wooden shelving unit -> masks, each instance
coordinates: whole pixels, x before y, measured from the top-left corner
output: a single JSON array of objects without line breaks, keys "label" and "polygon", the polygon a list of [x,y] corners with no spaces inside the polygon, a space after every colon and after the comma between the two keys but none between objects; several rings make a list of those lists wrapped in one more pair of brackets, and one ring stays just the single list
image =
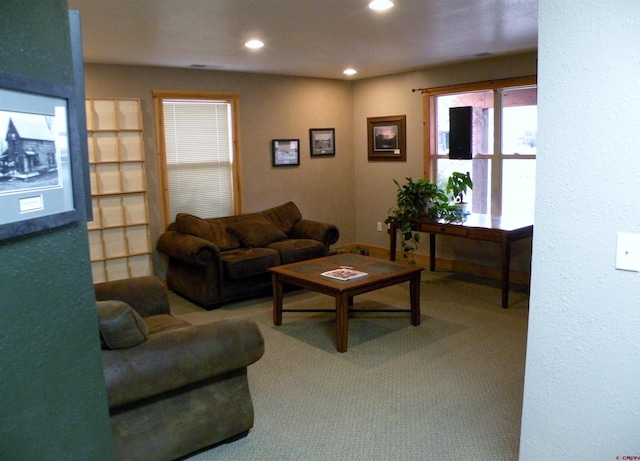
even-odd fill
[{"label": "wooden shelving unit", "polygon": [[139,99],[90,98],[86,100],[87,128],[93,214],[93,221],[88,223],[89,240],[93,279],[94,283],[152,274],[150,239],[141,108]]}]

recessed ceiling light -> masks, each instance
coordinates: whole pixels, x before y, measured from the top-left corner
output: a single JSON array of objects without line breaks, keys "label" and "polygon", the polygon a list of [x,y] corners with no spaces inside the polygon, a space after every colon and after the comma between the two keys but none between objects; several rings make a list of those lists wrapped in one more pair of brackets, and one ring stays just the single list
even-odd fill
[{"label": "recessed ceiling light", "polygon": [[254,39],[247,41],[245,44],[246,47],[253,49],[258,49],[263,47],[264,45],[265,44],[261,41],[256,39]]},{"label": "recessed ceiling light", "polygon": [[353,75],[357,74],[357,71],[355,69],[349,68],[347,69],[346,69],[342,72],[346,75]]},{"label": "recessed ceiling light", "polygon": [[388,9],[394,6],[393,2],[389,0],[374,0],[370,2],[368,6],[372,9],[378,11],[383,11]]}]

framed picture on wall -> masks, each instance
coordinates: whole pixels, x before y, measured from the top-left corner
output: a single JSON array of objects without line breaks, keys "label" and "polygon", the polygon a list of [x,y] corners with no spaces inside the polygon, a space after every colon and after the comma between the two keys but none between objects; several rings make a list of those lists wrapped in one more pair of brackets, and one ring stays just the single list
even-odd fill
[{"label": "framed picture on wall", "polygon": [[310,138],[310,153],[311,157],[320,156],[335,156],[335,128],[313,128],[309,130]]},{"label": "framed picture on wall", "polygon": [[272,167],[289,166],[296,166],[300,164],[300,155],[299,157],[300,149],[300,143],[299,139],[272,139]]},{"label": "framed picture on wall", "polygon": [[73,87],[4,73],[0,73],[0,210],[0,239],[6,239],[83,220],[85,213],[82,161],[76,109],[75,92]]},{"label": "framed picture on wall", "polygon": [[406,161],[406,115],[395,116],[375,117],[367,118],[368,156],[368,160],[373,161],[379,160],[390,161]]}]

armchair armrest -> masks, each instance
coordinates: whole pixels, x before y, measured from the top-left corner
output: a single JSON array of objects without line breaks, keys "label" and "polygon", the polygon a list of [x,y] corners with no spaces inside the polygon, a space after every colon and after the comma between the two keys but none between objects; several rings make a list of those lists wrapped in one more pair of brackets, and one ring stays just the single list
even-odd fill
[{"label": "armchair armrest", "polygon": [[297,221],[292,230],[290,237],[292,238],[311,239],[319,241],[323,243],[328,250],[329,246],[337,241],[339,237],[339,231],[335,225],[306,219],[303,218]]},{"label": "armchair armrest", "polygon": [[170,257],[186,262],[193,265],[204,266],[213,261],[220,265],[220,250],[215,245],[208,241],[199,237],[174,231],[166,231],[160,237],[157,243],[157,249]]},{"label": "armchair armrest", "polygon": [[264,340],[256,323],[246,319],[226,319],[207,324],[197,325],[172,330],[152,336],[145,342],[137,346],[125,349],[103,351],[104,370],[109,407],[113,408],[147,398],[244,368],[258,360],[264,354]]},{"label": "armchair armrest", "polygon": [[160,314],[165,314],[170,312],[169,302],[167,296],[164,286],[160,280],[153,276],[146,276],[142,277],[135,277],[130,279],[111,281],[94,284],[94,289],[96,301],[117,300],[127,303],[143,317]]}]

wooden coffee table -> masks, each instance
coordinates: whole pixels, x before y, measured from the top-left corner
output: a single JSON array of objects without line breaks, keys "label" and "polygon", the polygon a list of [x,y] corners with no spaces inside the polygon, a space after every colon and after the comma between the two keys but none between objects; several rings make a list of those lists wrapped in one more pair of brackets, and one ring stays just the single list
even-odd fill
[{"label": "wooden coffee table", "polygon": [[[350,310],[354,296],[404,282],[410,281],[410,309],[384,309],[369,310],[368,312],[410,312],[411,325],[420,326],[420,274],[424,267],[419,266],[409,266],[375,258],[353,254],[341,254],[274,267],[269,269],[272,275],[274,309],[273,314],[274,325],[282,325],[282,312],[311,312],[328,311],[324,309],[283,309],[283,283],[291,284],[335,297],[336,327],[336,343],[338,352],[346,352],[348,341],[348,312],[367,312],[366,310]],[[368,273],[368,275],[357,279],[346,281],[335,280],[321,275],[321,273],[344,266]]]}]

